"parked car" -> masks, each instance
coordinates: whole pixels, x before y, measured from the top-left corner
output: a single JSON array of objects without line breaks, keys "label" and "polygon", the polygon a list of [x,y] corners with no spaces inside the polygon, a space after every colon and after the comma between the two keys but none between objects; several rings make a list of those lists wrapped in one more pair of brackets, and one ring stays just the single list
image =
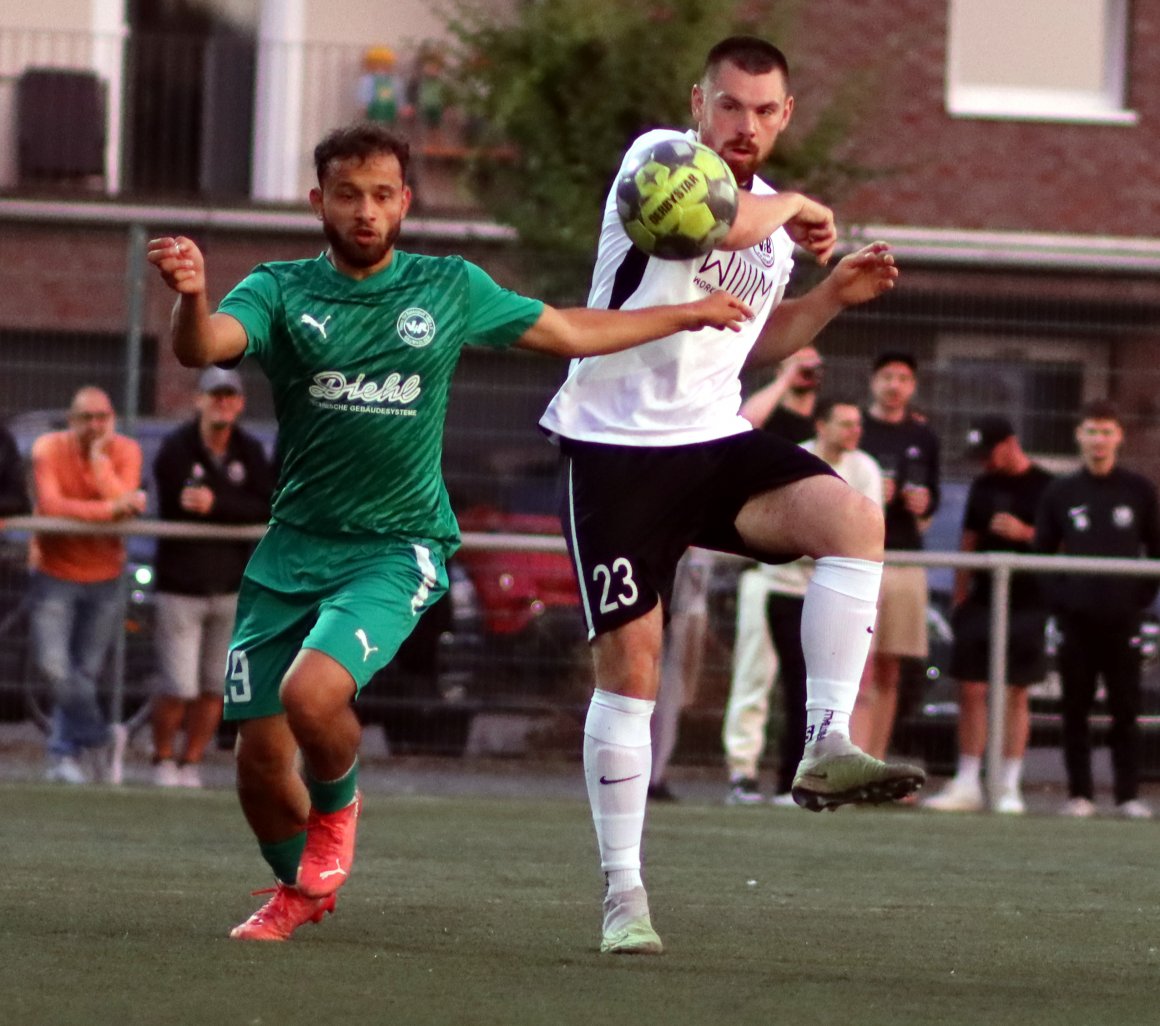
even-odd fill
[{"label": "parked car", "polygon": [[[580,598],[570,558],[564,551],[536,551],[515,546],[500,548],[462,548],[449,563],[450,592],[422,618],[392,664],[382,671],[360,701],[363,719],[380,719],[394,749],[461,752],[476,713],[486,710],[528,711],[577,705],[585,699],[590,682],[587,640],[579,607]],[[462,531],[559,537],[559,521],[551,515],[506,512],[490,507],[472,507],[458,515]]]}]

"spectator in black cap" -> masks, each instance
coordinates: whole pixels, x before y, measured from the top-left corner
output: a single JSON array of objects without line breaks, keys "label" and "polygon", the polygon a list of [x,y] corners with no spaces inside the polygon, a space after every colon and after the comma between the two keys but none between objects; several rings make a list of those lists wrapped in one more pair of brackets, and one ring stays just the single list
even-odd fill
[{"label": "spectator in black cap", "polygon": [[[223,673],[234,622],[236,594],[253,545],[246,541],[186,540],[162,538],[158,545],[156,563],[156,641],[160,680],[152,704],[155,784],[165,787],[201,787],[200,762],[217,730],[222,714]],[[163,442],[153,466],[161,518],[204,524],[242,524],[267,520],[275,475],[260,442],[236,425],[246,405],[241,376],[234,370],[211,367],[203,372],[198,383],[197,417],[171,432]],[[184,727],[184,742],[179,754],[176,740]]]},{"label": "spectator in black cap", "polygon": [[[887,551],[922,549],[922,535],[939,505],[940,454],[938,436],[911,404],[917,385],[917,361],[911,353],[891,350],[880,353],[874,361],[870,381],[872,404],[863,413],[862,448],[878,462],[883,472],[885,507],[885,543]],[[852,740],[873,756],[884,759],[889,746],[897,710],[902,658],[924,659],[928,656],[927,619],[928,590],[925,569],[888,564],[884,568],[873,646],[852,722]]]},{"label": "spectator in black cap", "polygon": [[[1052,476],[1026,455],[1010,421],[1000,416],[982,416],[973,421],[968,431],[966,455],[982,464],[983,471],[971,484],[964,513],[960,549],[965,552],[1032,552],[1037,508]],[[955,637],[949,673],[959,682],[958,771],[942,792],[924,801],[924,807],[939,811],[979,811],[985,806],[980,776],[988,731],[988,705],[992,574],[962,570],[955,572],[952,621]],[[1030,730],[1028,687],[1046,676],[1045,634],[1047,611],[1036,577],[1027,573],[1012,574],[1009,598],[1006,693],[1002,775],[999,781],[987,781],[992,807],[999,812],[1018,815],[1026,811],[1021,789],[1022,766]]]},{"label": "spectator in black cap", "polygon": [[[1151,818],[1152,811],[1138,796],[1140,734],[1138,724],[1141,683],[1139,634],[1142,612],[1156,597],[1157,580],[1123,576],[1057,575],[1049,583],[1050,599],[1062,632],[1059,662],[1063,701],[1064,753],[1070,797],[1060,812],[1085,818],[1095,813],[1089,720],[1098,681],[1102,676],[1112,721],[1109,739],[1112,757],[1116,814],[1130,819]],[[1037,519],[1036,544],[1041,551],[1081,556],[1136,557],[1160,558],[1160,518],[1156,488],[1149,479],[1116,465],[1124,435],[1121,420],[1114,406],[1103,400],[1086,405],[1075,434],[1082,460],[1081,470],[1057,479],[1045,494]]]}]

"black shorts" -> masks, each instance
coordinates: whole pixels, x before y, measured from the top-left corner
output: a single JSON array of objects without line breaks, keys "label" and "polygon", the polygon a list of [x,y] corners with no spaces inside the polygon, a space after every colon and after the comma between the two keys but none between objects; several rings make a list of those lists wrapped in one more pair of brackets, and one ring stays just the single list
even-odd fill
[{"label": "black shorts", "polygon": [[565,462],[560,516],[580,586],[589,639],[640,617],[660,602],[668,609],[677,562],[690,545],[737,554],[769,563],[789,561],[802,554],[795,552],[757,552],[746,544],[735,529],[735,519],[750,497],[813,476],[835,473],[825,462],[784,439],[756,430],[710,442],[668,447],[639,447],[561,440]]},{"label": "black shorts", "polygon": [[[950,663],[950,675],[959,681],[984,682],[990,678],[990,608],[988,604],[967,601],[953,611],[951,619],[954,641]],[[1045,644],[1046,611],[1038,608],[1011,610],[1008,628],[1007,685],[1026,686],[1042,681],[1048,672]]]}]

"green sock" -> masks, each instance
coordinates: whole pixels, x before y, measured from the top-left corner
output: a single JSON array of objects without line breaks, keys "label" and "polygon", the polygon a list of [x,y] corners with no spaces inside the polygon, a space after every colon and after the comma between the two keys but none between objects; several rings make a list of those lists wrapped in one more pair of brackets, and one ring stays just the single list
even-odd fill
[{"label": "green sock", "polygon": [[351,804],[356,794],[359,764],[357,756],[350,769],[338,779],[331,781],[318,781],[307,771],[306,782],[312,805],[318,812],[326,814],[336,812]]},{"label": "green sock", "polygon": [[262,855],[274,872],[277,879],[283,883],[293,886],[296,882],[297,873],[306,842],[306,832],[302,831],[285,840],[276,842],[259,842],[259,848]]}]

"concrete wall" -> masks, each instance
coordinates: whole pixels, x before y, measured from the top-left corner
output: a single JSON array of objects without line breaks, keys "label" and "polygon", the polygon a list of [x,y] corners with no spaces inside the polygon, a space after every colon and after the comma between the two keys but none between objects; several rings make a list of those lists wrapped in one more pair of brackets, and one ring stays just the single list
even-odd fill
[{"label": "concrete wall", "polygon": [[39,0],[34,4],[12,2],[6,5],[0,19],[0,28],[33,29],[51,31],[64,31],[87,30],[91,25],[94,0]]},{"label": "concrete wall", "polygon": [[442,37],[444,20],[439,16],[438,6],[424,0],[343,0],[342,4],[330,0],[306,0],[305,38],[314,43],[347,45],[357,47],[388,45],[402,56],[413,52],[424,40]]},{"label": "concrete wall", "polygon": [[21,74],[27,67],[49,67],[73,69],[90,69],[93,64],[93,42],[91,36],[94,0],[44,0],[34,4],[12,2],[6,5],[0,17],[0,151],[0,187],[12,186],[18,178],[17,162],[16,85]]}]

